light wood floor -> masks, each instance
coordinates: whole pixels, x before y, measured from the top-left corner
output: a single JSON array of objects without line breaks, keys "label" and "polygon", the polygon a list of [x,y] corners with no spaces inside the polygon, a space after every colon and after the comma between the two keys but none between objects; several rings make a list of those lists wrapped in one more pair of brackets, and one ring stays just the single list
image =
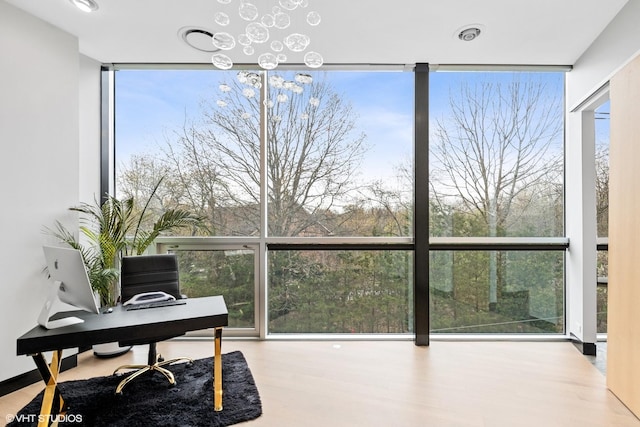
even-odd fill
[{"label": "light wood floor", "polygon": [[[547,427],[558,426],[640,426],[640,421],[606,388],[605,377],[569,342],[432,342],[430,347],[417,347],[408,341],[381,342],[371,341],[237,341],[223,340],[223,353],[238,350],[243,352],[256,381],[263,404],[263,416],[244,425],[248,427],[271,426],[285,427],[342,426],[492,426],[518,427],[523,426]],[[108,374],[119,364],[146,361],[146,348],[141,346],[123,356],[112,359],[96,359],[89,351],[79,356],[79,366],[61,374],[61,381]],[[159,350],[166,358],[185,355],[196,358],[211,356],[213,349],[211,341],[174,341],[159,344]],[[14,414],[43,387],[39,383],[0,398],[0,414]]]}]

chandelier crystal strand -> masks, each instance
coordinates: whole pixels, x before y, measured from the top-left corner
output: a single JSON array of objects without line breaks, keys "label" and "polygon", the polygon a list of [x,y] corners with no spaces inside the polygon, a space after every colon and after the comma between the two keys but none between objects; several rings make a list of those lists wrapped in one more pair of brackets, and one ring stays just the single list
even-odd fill
[{"label": "chandelier crystal strand", "polygon": [[[302,54],[305,65],[311,68],[317,68],[323,65],[323,58],[321,54],[315,51],[307,50],[311,44],[311,40],[299,24],[315,27],[321,23],[321,15],[316,11],[302,11],[309,6],[309,0],[216,0],[221,7],[226,9],[215,12],[214,19],[217,29],[212,38],[213,45],[218,49],[227,52],[223,53],[216,52],[212,57],[212,64],[219,69],[227,70],[233,68],[232,52],[242,52],[247,58],[257,54],[257,62],[260,67],[266,70],[273,70],[281,63],[287,62],[288,58],[285,48],[294,54]],[[237,19],[246,22],[243,33],[235,34],[228,29],[232,23],[237,12]]]}]

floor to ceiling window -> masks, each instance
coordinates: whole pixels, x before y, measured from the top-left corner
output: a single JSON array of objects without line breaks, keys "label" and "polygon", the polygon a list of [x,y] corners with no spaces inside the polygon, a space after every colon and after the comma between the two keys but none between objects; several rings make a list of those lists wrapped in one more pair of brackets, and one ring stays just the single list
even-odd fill
[{"label": "floor to ceiling window", "polygon": [[595,128],[596,202],[596,212],[598,245],[597,260],[597,332],[601,334],[607,333],[608,293],[608,234],[609,158],[609,143],[610,103],[608,100],[594,110]]},{"label": "floor to ceiling window", "polygon": [[[565,332],[564,252],[568,244],[564,236],[563,72],[430,72],[428,91],[416,91],[415,74],[398,70],[330,71],[174,69],[127,66],[115,69],[115,194],[145,200],[159,182],[150,209],[177,207],[193,210],[206,217],[206,229],[184,230],[181,235],[161,237],[158,248],[179,254],[183,290],[194,296],[224,294],[230,311],[230,326],[243,335],[328,333],[412,335],[420,310],[428,310],[431,333],[491,333],[560,334]],[[420,279],[414,232],[429,221],[428,279]],[[429,105],[429,136],[416,133],[420,145],[429,140],[429,154],[414,148],[415,106],[426,101]],[[429,301],[414,298],[416,280],[429,283]],[[428,215],[416,216],[415,196],[428,201]],[[428,168],[429,178],[416,179]]]},{"label": "floor to ceiling window", "polygon": [[[431,333],[564,333],[564,251],[566,244],[556,239],[564,236],[564,187],[563,183],[564,127],[564,72],[436,72],[430,77],[430,174],[429,181],[431,253],[430,257]],[[547,242],[549,249],[532,245]]]},{"label": "floor to ceiling window", "polygon": [[160,183],[151,208],[183,207],[206,216],[206,230],[183,230],[183,235],[161,239],[162,249],[179,253],[182,287],[188,295],[224,294],[230,311],[230,326],[261,335],[283,333],[404,334],[412,330],[413,253],[408,248],[413,238],[413,74],[394,71],[328,71],[316,72],[191,69],[125,69],[115,70],[115,193],[145,201],[156,184]]}]

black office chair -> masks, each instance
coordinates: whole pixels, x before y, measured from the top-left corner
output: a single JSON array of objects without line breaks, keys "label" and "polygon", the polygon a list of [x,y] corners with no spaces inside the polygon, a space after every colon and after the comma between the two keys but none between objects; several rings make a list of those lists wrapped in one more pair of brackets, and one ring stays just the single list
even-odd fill
[{"label": "black office chair", "polygon": [[[136,295],[147,292],[162,291],[173,296],[177,299],[187,298],[180,293],[178,265],[176,254],[160,254],[158,255],[148,255],[123,257],[121,265],[121,301],[125,302]],[[141,340],[121,341],[119,345],[140,345],[149,344],[148,363],[144,365],[124,365],[117,368],[114,374],[123,369],[135,369],[136,371],[120,382],[116,389],[116,394],[121,394],[123,389],[127,384],[146,372],[158,371],[164,375],[171,385],[175,385],[175,379],[171,371],[162,367],[180,361],[193,362],[191,358],[183,357],[176,358],[169,360],[164,360],[161,355],[157,355],[156,342],[172,338],[176,336],[168,336],[153,341]]]}]

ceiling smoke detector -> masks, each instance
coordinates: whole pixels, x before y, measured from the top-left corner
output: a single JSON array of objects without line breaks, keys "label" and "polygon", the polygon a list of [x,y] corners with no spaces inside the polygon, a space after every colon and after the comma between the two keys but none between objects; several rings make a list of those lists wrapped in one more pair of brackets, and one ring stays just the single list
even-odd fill
[{"label": "ceiling smoke detector", "polygon": [[458,38],[463,41],[471,41],[477,38],[481,33],[481,29],[476,27],[471,27],[463,29],[458,33]]}]

